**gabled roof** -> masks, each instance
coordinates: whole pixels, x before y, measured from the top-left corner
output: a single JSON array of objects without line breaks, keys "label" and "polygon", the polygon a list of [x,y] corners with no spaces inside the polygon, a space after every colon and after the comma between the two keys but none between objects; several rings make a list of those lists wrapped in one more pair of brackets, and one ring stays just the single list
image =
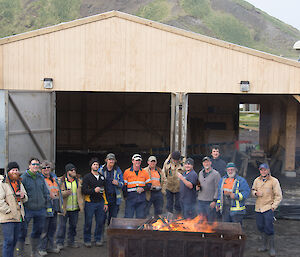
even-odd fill
[{"label": "gabled roof", "polygon": [[14,42],[50,33],[71,28],[73,27],[80,26],[91,23],[114,17],[116,17],[138,23],[147,26],[179,35],[215,45],[225,48],[255,56],[285,64],[297,67],[300,67],[300,63],[292,60],[281,57],[256,50],[238,45],[220,40],[210,37],[199,34],[164,24],[117,11],[112,11],[104,13],[95,15],[89,17],[83,18],[68,22],[59,24],[52,26],[16,35],[0,39],[0,45],[8,44]]}]

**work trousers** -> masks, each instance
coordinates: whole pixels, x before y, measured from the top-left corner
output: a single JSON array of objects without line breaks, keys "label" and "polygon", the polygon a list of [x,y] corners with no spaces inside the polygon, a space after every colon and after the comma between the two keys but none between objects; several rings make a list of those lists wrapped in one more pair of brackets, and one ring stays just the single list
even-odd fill
[{"label": "work trousers", "polygon": [[7,223],[2,223],[3,241],[2,256],[5,257],[13,257],[14,255],[14,249],[16,245],[21,227],[21,222],[9,222]]},{"label": "work trousers", "polygon": [[204,217],[205,217],[208,222],[212,222],[216,220],[216,212],[215,207],[213,210],[210,206],[211,201],[206,201],[198,200],[198,214],[203,216]]},{"label": "work trousers", "polygon": [[181,206],[182,214],[184,219],[191,219],[195,218],[196,214],[196,210],[195,205],[196,207],[196,202],[188,203],[184,201],[181,201]]},{"label": "work trousers", "polygon": [[25,208],[25,219],[21,224],[21,229],[18,241],[25,242],[25,239],[27,235],[28,226],[31,220],[32,218],[33,220],[33,224],[32,229],[31,238],[38,239],[39,239],[42,233],[44,227],[46,216],[46,209],[34,210],[32,210]]},{"label": "work trousers", "polygon": [[57,223],[57,212],[54,212],[53,217],[46,217],[45,222],[45,223],[42,234],[41,235],[41,242],[40,249],[42,250],[53,249],[54,247],[54,236],[56,231]]},{"label": "work trousers", "polygon": [[173,212],[175,207],[175,210],[177,214],[181,212],[180,195],[180,193],[179,192],[175,193],[173,193],[168,190],[166,190],[167,203],[166,207],[168,212],[174,213]]},{"label": "work trousers", "polygon": [[274,235],[274,228],[273,224],[274,218],[274,213],[271,209],[267,211],[262,213],[258,212],[256,212],[256,224],[259,231],[268,235]]},{"label": "work trousers", "polygon": [[240,214],[236,213],[232,214],[230,212],[230,207],[226,208],[224,208],[222,214],[222,220],[223,222],[227,222],[240,223],[242,226],[242,221],[244,217],[244,214]]},{"label": "work trousers", "polygon": [[64,245],[65,236],[66,232],[67,221],[69,220],[68,237],[68,244],[73,244],[75,240],[77,224],[78,220],[78,217],[79,211],[77,210],[73,211],[67,211],[65,215],[58,215],[58,228],[56,236],[56,244]]},{"label": "work trousers", "polygon": [[107,194],[108,206],[108,211],[105,215],[105,221],[107,218],[107,224],[110,225],[111,218],[113,217],[117,217],[119,210],[119,205],[117,205],[116,200],[116,194]]},{"label": "work trousers", "polygon": [[161,191],[151,191],[151,196],[149,201],[146,201],[145,216],[146,217],[149,215],[150,211],[150,209],[153,203],[154,209],[154,215],[157,216],[162,214],[163,208],[163,196]]},{"label": "work trousers", "polygon": [[129,192],[127,198],[125,206],[125,218],[134,218],[134,214],[136,218],[145,218],[145,212],[146,204],[145,193],[141,193],[144,195],[139,194],[136,192]]},{"label": "work trousers", "polygon": [[104,224],[105,217],[104,204],[104,200],[100,201],[102,202],[85,202],[85,210],[84,208],[85,213],[84,234],[84,242],[86,243],[90,243],[91,241],[91,234],[92,222],[94,215],[95,217],[96,224],[95,226],[94,237],[94,241],[96,242],[100,242],[102,237],[102,233]]}]

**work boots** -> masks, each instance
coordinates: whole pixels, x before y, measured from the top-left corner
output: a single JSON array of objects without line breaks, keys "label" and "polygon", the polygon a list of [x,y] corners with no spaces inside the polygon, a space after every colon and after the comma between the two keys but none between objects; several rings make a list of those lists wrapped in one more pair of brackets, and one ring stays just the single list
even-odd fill
[{"label": "work boots", "polygon": [[39,249],[40,239],[38,238],[30,238],[31,247],[32,249],[31,253],[31,257],[41,257],[41,255],[39,253]]},{"label": "work boots", "polygon": [[268,250],[267,245],[268,244],[267,235],[263,232],[261,233],[262,241],[262,246],[257,249],[258,252],[264,252]]},{"label": "work boots", "polygon": [[276,255],[275,248],[274,235],[270,235],[269,237],[268,235],[270,249],[269,252],[269,253],[271,257],[275,257]]},{"label": "work boots", "polygon": [[15,247],[16,252],[16,256],[19,257],[24,257],[24,250],[25,242],[17,241],[16,248]]}]

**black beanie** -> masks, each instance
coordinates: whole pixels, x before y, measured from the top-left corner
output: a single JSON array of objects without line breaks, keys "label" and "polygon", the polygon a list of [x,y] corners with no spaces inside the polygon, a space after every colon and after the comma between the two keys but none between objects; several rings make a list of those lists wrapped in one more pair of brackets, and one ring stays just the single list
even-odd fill
[{"label": "black beanie", "polygon": [[90,168],[91,167],[93,163],[97,162],[100,166],[100,162],[98,158],[96,157],[95,157],[91,159],[89,163]]},{"label": "black beanie", "polygon": [[16,168],[19,169],[19,164],[18,166],[17,162],[9,162],[7,166],[7,172],[8,172],[12,169]]},{"label": "black beanie", "polygon": [[179,160],[181,157],[181,155],[179,151],[175,151],[171,154],[171,158],[175,160]]},{"label": "black beanie", "polygon": [[65,170],[67,172],[74,169],[76,170],[76,168],[74,164],[70,163],[68,163],[67,165],[66,163]]}]

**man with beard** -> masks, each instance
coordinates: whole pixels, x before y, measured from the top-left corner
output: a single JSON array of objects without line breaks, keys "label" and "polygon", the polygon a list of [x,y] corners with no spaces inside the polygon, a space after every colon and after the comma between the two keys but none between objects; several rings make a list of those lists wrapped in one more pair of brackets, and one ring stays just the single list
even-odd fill
[{"label": "man with beard", "polygon": [[233,222],[242,224],[243,217],[246,212],[245,202],[248,197],[250,193],[250,189],[248,183],[244,178],[237,175],[237,171],[236,167],[234,163],[228,163],[226,167],[227,174],[223,177],[221,179],[219,183],[218,190],[218,198],[216,208],[221,213],[223,222]]},{"label": "man with beard", "polygon": [[195,187],[198,191],[198,214],[205,216],[207,220],[211,222],[215,220],[216,214],[215,208],[218,195],[218,186],[220,179],[220,174],[210,166],[212,163],[210,157],[204,157],[202,161],[203,168],[199,173],[198,180],[201,185]]},{"label": "man with beard", "polygon": [[86,174],[83,178],[82,192],[85,196],[85,212],[84,235],[84,245],[87,247],[91,247],[91,232],[93,216],[95,216],[96,223],[94,237],[96,247],[97,246],[103,246],[102,235],[105,216],[105,213],[108,209],[108,204],[106,196],[106,189],[105,180],[104,176],[99,173],[100,161],[96,158],[92,158],[90,162],[90,173]]},{"label": "man with beard", "polygon": [[29,168],[22,176],[22,182],[27,192],[28,197],[28,201],[24,204],[25,210],[25,220],[26,221],[22,222],[21,231],[20,235],[18,239],[17,250],[16,248],[18,254],[22,254],[24,250],[25,239],[27,235],[27,231],[29,223],[33,218],[33,223],[31,236],[30,240],[31,246],[31,257],[40,257],[38,250],[40,243],[40,237],[43,230],[46,217],[46,210],[49,206],[50,200],[49,192],[44,181],[44,179],[39,172],[40,164],[39,160],[36,158],[31,158],[29,162]]},{"label": "man with beard", "polygon": [[54,246],[54,236],[56,231],[57,223],[57,214],[62,212],[62,203],[63,201],[60,189],[58,180],[55,174],[51,171],[53,167],[52,163],[46,160],[44,160],[41,164],[42,177],[44,177],[45,183],[49,191],[50,197],[50,206],[47,210],[46,219],[43,231],[41,237],[41,242],[39,254],[43,256],[47,255],[49,253],[59,253],[60,249]]},{"label": "man with beard", "polygon": [[78,220],[79,211],[83,211],[84,207],[83,198],[81,192],[82,181],[77,174],[76,168],[74,164],[68,163],[65,167],[66,173],[60,179],[60,186],[61,192],[63,199],[63,212],[58,214],[58,230],[56,236],[56,243],[58,249],[63,249],[64,245],[66,230],[67,221],[69,220],[69,224],[67,244],[70,247],[76,248],[80,246],[75,242],[76,231]]},{"label": "man with beard", "polygon": [[115,155],[116,154],[110,153],[106,155],[105,164],[100,167],[99,172],[99,173],[105,177],[106,183],[106,195],[108,203],[108,219],[107,224],[109,225],[112,217],[117,217],[119,210],[119,205],[120,207],[122,197],[121,196],[121,190],[123,186],[124,183],[123,176],[121,169],[116,164],[117,161]]},{"label": "man with beard", "polygon": [[257,228],[262,236],[262,247],[258,248],[258,252],[263,252],[268,250],[268,242],[270,247],[269,253],[271,257],[276,255],[275,249],[274,236],[274,225],[273,227],[274,213],[275,209],[277,208],[282,199],[282,193],[281,188],[279,182],[275,177],[271,176],[269,165],[266,163],[264,163],[259,166],[260,176],[255,179],[252,188],[252,194],[256,199],[255,209],[256,213],[256,220]]},{"label": "man with beard", "polygon": [[21,182],[18,163],[14,162],[9,162],[7,168],[7,176],[0,176],[0,222],[2,226],[2,230],[4,238],[3,242],[2,255],[4,257],[14,257],[14,249],[16,245],[18,237],[21,227],[21,223],[24,219],[25,213],[23,203],[27,201],[28,199],[26,191],[22,183]]}]

